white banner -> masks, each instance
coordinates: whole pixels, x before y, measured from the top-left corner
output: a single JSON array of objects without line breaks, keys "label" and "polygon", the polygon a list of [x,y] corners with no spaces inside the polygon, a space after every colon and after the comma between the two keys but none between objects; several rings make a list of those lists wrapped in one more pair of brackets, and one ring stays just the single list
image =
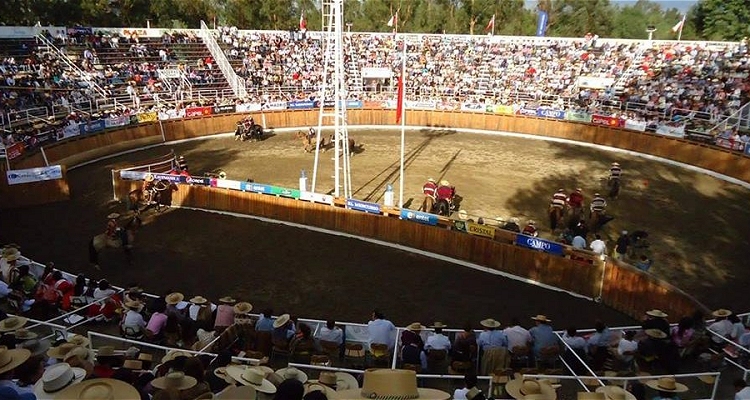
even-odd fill
[{"label": "white banner", "polygon": [[163,79],[176,79],[180,78],[180,70],[172,68],[170,69],[159,69],[158,72],[159,77]]},{"label": "white banner", "polygon": [[685,133],[685,126],[684,124],[676,126],[665,124],[659,124],[656,129],[656,133],[659,134],[678,137],[684,137]]},{"label": "white banner", "polygon": [[387,79],[393,77],[393,73],[390,68],[380,67],[362,67],[361,74],[363,79]]},{"label": "white banner", "polygon": [[57,140],[71,137],[76,136],[80,134],[80,129],[77,123],[71,121],[68,125],[63,128],[62,133],[62,137]]},{"label": "white banner", "polygon": [[242,190],[242,182],[234,180],[218,179],[216,179],[216,187],[221,188],[225,188],[237,190]]},{"label": "white banner", "polygon": [[62,169],[60,165],[54,165],[52,166],[28,169],[14,170],[10,170],[6,171],[7,179],[9,185],[22,184],[26,183],[46,181],[51,180],[62,179]]},{"label": "white banner", "polygon": [[484,104],[476,103],[465,103],[461,104],[461,111],[480,112],[485,112],[486,107]]},{"label": "white banner", "polygon": [[645,131],[647,126],[647,122],[643,121],[630,120],[626,120],[624,126],[625,129],[633,130],[638,131],[644,132]]},{"label": "white banner", "polygon": [[300,193],[300,199],[303,200],[331,205],[333,204],[333,196],[311,192],[304,191]]},{"label": "white banner", "polygon": [[437,101],[430,100],[428,101],[408,101],[408,99],[405,103],[405,109],[426,110],[435,110],[437,107]]},{"label": "white banner", "polygon": [[148,173],[143,171],[122,170],[121,172],[120,170],[120,176],[122,179],[135,180],[143,180]]},{"label": "white banner", "polygon": [[246,104],[242,104],[236,105],[236,110],[238,113],[243,112],[261,111],[261,104],[255,103],[244,103]]},{"label": "white banner", "polygon": [[287,108],[287,102],[283,101],[278,101],[276,102],[269,102],[262,105],[262,109],[267,110],[286,110]]}]

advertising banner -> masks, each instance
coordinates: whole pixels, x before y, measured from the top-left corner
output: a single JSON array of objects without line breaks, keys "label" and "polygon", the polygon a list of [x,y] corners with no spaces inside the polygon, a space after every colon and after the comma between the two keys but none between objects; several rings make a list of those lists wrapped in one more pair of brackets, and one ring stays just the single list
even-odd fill
[{"label": "advertising banner", "polygon": [[80,134],[80,130],[78,124],[74,123],[71,123],[67,125],[62,129],[62,136],[58,136],[58,140],[71,137],[76,136]]},{"label": "advertising banner", "polygon": [[684,137],[685,133],[685,125],[676,125],[660,124],[657,126],[656,133],[658,134],[670,136],[680,137]]},{"label": "advertising banner", "polygon": [[600,115],[592,115],[591,123],[599,125],[603,125],[613,127],[621,127],[625,124],[621,119],[614,117]]},{"label": "advertising banner", "polygon": [[522,108],[517,111],[517,114],[520,115],[528,116],[532,116],[536,117],[537,115],[537,109],[532,109]]},{"label": "advertising banner", "polygon": [[537,109],[536,113],[538,117],[556,119],[564,119],[565,117],[565,111],[561,110],[547,109],[543,109],[539,108],[541,109]]},{"label": "advertising banner", "polygon": [[646,130],[647,124],[645,121],[641,121],[631,120],[627,119],[629,120],[625,120],[624,127],[626,129],[644,132]]},{"label": "advertising banner", "polygon": [[121,170],[120,173],[120,179],[137,180],[143,180],[148,172],[141,171]]},{"label": "advertising banner", "polygon": [[128,125],[130,124],[130,117],[128,116],[119,116],[121,117],[116,117],[108,118],[104,120],[106,129],[107,128],[116,127]]},{"label": "advertising banner", "polygon": [[476,112],[484,112],[486,107],[484,104],[476,103],[464,103],[460,106],[461,111]]},{"label": "advertising banner", "polygon": [[163,79],[179,79],[180,77],[180,70],[175,68],[172,68],[168,69],[159,69],[157,70],[158,74],[159,77]]},{"label": "advertising banner", "polygon": [[564,253],[564,246],[558,243],[557,243],[539,238],[525,235],[521,234],[516,234],[516,245],[536,250],[542,251],[546,253],[558,255],[562,256]]},{"label": "advertising banner", "polygon": [[488,110],[488,112],[492,112],[498,114],[512,115],[514,114],[514,110],[513,106],[509,105],[494,105],[491,110]]},{"label": "advertising banner", "polygon": [[7,159],[12,160],[22,155],[24,151],[24,145],[22,142],[18,142],[6,147],[6,155]]},{"label": "advertising banner", "polygon": [[229,105],[224,105],[214,106],[213,109],[213,114],[217,114],[234,113],[236,110],[236,106],[232,104],[227,104]]},{"label": "advertising banner", "polygon": [[716,138],[715,143],[718,146],[733,150],[742,151],[746,148],[744,142],[727,139],[720,138]]},{"label": "advertising banner", "polygon": [[105,128],[105,120],[96,120],[94,121],[90,121],[86,123],[79,124],[79,130],[81,135],[103,131]]},{"label": "advertising banner", "polygon": [[743,152],[747,155],[750,155],[750,146],[745,146],[745,151]]},{"label": "advertising banner", "polygon": [[7,179],[9,185],[22,184],[26,183],[46,181],[51,180],[62,179],[62,169],[60,165],[54,165],[52,166],[28,169],[12,170],[6,171]]},{"label": "advertising banner", "polygon": [[271,186],[267,185],[248,182],[241,182],[241,191],[247,191],[254,192],[264,194],[271,194]]},{"label": "advertising banner", "polygon": [[435,110],[437,107],[437,101],[430,100],[428,101],[405,101],[404,104],[405,108],[409,109],[420,110]]},{"label": "advertising banner", "polygon": [[489,226],[467,221],[465,224],[466,228],[466,232],[473,235],[485,237],[492,239],[494,239],[495,235],[496,228]]},{"label": "advertising banner", "polygon": [[537,19],[536,36],[540,37],[544,37],[546,32],[548,19],[548,13],[545,11],[540,9],[538,12]]},{"label": "advertising banner", "polygon": [[571,121],[583,122],[587,123],[591,123],[592,119],[592,115],[584,112],[582,112],[568,111],[566,114],[565,119]]},{"label": "advertising banner", "polygon": [[380,109],[384,108],[383,102],[379,101],[364,101],[363,107],[369,109]]},{"label": "advertising banner", "polygon": [[288,110],[289,109],[293,109],[291,110],[300,109],[311,109],[316,107],[315,102],[310,100],[299,100],[295,101],[291,101],[287,103]]},{"label": "advertising banner", "polygon": [[300,191],[296,189],[291,189],[274,186],[270,186],[271,192],[271,194],[286,197],[297,199],[301,198],[300,197]]},{"label": "advertising banner", "polygon": [[353,210],[376,214],[380,214],[381,212],[380,204],[361,201],[353,199],[346,199],[346,207]]},{"label": "advertising banner", "polygon": [[205,107],[196,107],[186,108],[185,110],[185,114],[187,118],[194,117],[198,117],[210,115],[212,114],[213,108],[204,106]]},{"label": "advertising banner", "polygon": [[187,179],[189,179],[193,177],[188,177],[181,175],[164,174],[160,173],[155,173],[157,174],[153,174],[156,181],[163,180],[170,181],[168,182],[175,183],[186,183]]},{"label": "advertising banner", "polygon": [[333,204],[333,196],[311,192],[300,192],[300,199],[303,200],[313,202],[326,204],[331,205]]},{"label": "advertising banner", "polygon": [[271,102],[265,103],[261,106],[261,109],[266,110],[283,110],[287,109],[287,102],[283,101],[279,101],[275,102]]},{"label": "advertising banner", "polygon": [[417,222],[422,224],[431,225],[437,225],[438,219],[437,215],[406,209],[401,209],[400,216],[401,219],[406,220]]},{"label": "advertising banner", "polygon": [[158,119],[158,114],[155,112],[150,112],[146,113],[142,113],[136,116],[138,124],[139,123],[156,122]]},{"label": "advertising banner", "polygon": [[221,179],[216,179],[216,187],[219,188],[223,188],[237,190],[242,190],[242,182],[240,181]]},{"label": "advertising banner", "polygon": [[236,105],[236,112],[245,112],[260,111],[261,109],[261,104],[257,103],[246,103],[244,104]]},{"label": "advertising banner", "polygon": [[363,102],[360,100],[347,100],[346,103],[346,107],[352,109],[356,109],[363,108]]},{"label": "advertising banner", "polygon": [[193,185],[195,185],[210,186],[211,180],[211,178],[207,177],[197,177],[189,176],[185,178],[184,182]]}]

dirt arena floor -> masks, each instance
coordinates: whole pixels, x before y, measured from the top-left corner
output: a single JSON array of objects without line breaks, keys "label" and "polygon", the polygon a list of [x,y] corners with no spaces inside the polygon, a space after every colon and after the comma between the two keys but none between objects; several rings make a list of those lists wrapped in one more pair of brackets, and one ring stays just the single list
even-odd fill
[{"label": "dirt arena floor", "polygon": [[[165,154],[171,149],[186,157],[194,174],[223,168],[231,178],[297,188],[301,169],[312,175],[313,154],[305,154],[292,133],[280,133],[258,143],[241,143],[227,137],[162,146],[83,167],[70,173],[72,202],[3,212],[0,242],[20,242],[25,253],[40,261],[54,260],[60,268],[97,277],[106,276],[118,285],[136,281],[153,293],[175,290],[216,298],[228,294],[252,302],[258,310],[273,306],[275,313],[288,312],[307,317],[366,322],[372,307],[379,307],[398,324],[442,320],[454,325],[491,316],[506,323],[513,315],[525,319],[540,312],[560,321],[590,327],[598,317],[613,325],[631,323],[627,317],[592,302],[443,262],[355,240],[247,219],[176,209],[148,219],[137,239],[133,267],[127,266],[121,253],[110,249],[103,256],[101,273],[87,265],[86,242],[103,230],[107,212],[124,210],[124,206],[111,203],[111,168]],[[750,280],[743,261],[749,258],[750,211],[747,207],[748,190],[695,172],[636,157],[572,145],[508,137],[430,130],[407,131],[405,204],[421,202],[421,186],[428,177],[450,180],[463,198],[461,206],[472,216],[534,218],[545,228],[541,236],[551,237],[544,217],[549,197],[558,188],[583,187],[588,199],[602,187],[610,161],[620,161],[625,172],[621,197],[611,202],[608,211],[617,217],[602,231],[612,245],[619,231],[643,229],[651,233],[653,273],[692,293],[710,307],[726,307],[745,312],[750,306],[743,293]],[[380,202],[387,183],[398,189],[399,133],[385,130],[352,131],[349,135],[364,145],[352,159],[352,181],[356,198]],[[317,192],[332,190],[332,151],[322,155]]]}]

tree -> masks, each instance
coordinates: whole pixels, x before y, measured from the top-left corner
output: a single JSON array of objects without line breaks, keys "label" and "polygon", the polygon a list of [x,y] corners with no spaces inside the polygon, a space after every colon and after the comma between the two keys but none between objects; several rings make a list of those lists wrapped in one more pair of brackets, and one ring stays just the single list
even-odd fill
[{"label": "tree", "polygon": [[750,7],[748,7],[747,0],[700,0],[691,10],[690,15],[690,19],[701,38],[708,40],[725,40],[738,41],[747,36],[750,36]]},{"label": "tree", "polygon": [[574,37],[581,37],[588,33],[597,34],[602,37],[610,37],[614,23],[614,14],[618,11],[610,4],[609,0],[555,0],[551,2],[552,11],[549,14],[549,19],[548,32],[551,36]]}]

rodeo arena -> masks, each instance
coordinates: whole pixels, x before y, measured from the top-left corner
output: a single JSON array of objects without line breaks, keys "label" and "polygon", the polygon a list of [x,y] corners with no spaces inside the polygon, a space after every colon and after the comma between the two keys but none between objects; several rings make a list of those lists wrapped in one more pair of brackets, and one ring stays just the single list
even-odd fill
[{"label": "rodeo arena", "polygon": [[343,24],[341,0],[325,0],[322,31],[255,31],[226,27],[174,30],[145,28],[45,27],[0,27],[0,125],[2,129],[0,199],[0,399],[283,399],[602,399],[749,399],[750,339],[747,296],[750,225],[750,109],[748,105],[750,61],[747,43],[495,36],[349,32]]}]

